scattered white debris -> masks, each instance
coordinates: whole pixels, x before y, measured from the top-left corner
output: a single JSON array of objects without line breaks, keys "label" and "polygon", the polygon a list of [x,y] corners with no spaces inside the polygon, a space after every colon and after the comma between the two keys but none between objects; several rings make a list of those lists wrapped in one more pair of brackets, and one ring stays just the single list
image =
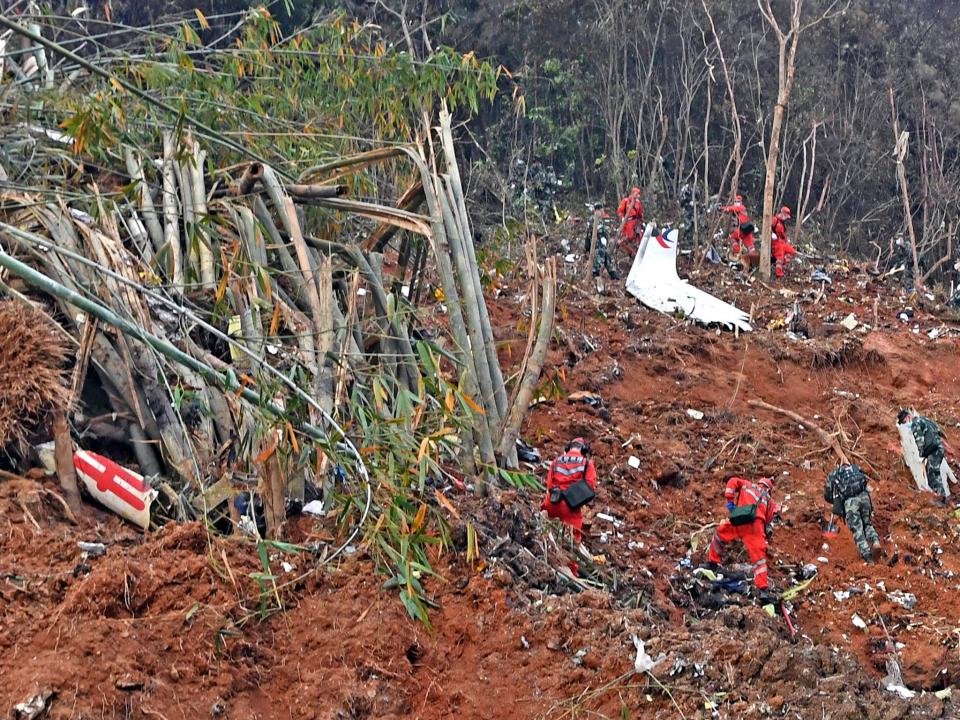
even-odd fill
[{"label": "scattered white debris", "polygon": [[853,625],[862,630],[866,630],[867,626],[866,622],[857,614],[854,614],[851,619]]},{"label": "scattered white debris", "polygon": [[846,600],[850,597],[850,591],[834,591],[833,594],[835,598],[838,602]]},{"label": "scattered white debris", "polygon": [[944,331],[943,327],[932,328],[928,333],[928,337],[933,340],[938,339]]},{"label": "scattered white debris", "polygon": [[282,561],[281,566],[285,573],[292,573],[295,568],[293,565],[286,561]]},{"label": "scattered white debris", "polygon": [[934,696],[941,700],[952,699],[952,688],[948,687],[936,692],[935,691]]},{"label": "scattered white debris", "polygon": [[80,550],[85,553],[88,557],[93,558],[102,556],[106,554],[107,550],[106,546],[102,543],[94,543],[81,541],[77,541],[77,545]]},{"label": "scattered white debris", "polygon": [[577,261],[577,257],[576,255],[571,253],[572,254],[567,254],[564,258],[565,262],[569,263],[573,263]]},{"label": "scattered white debris", "polygon": [[616,518],[613,516],[605,513],[599,512],[594,516],[598,519],[613,523],[616,522]]},{"label": "scattered white debris", "polygon": [[320,516],[324,515],[324,503],[320,500],[314,500],[305,504],[302,509],[302,513],[311,515]]},{"label": "scattered white debris", "polygon": [[644,641],[636,637],[636,635],[632,635],[631,637],[637,652],[634,664],[635,672],[642,673],[650,671],[665,658],[665,654],[661,653],[655,661],[645,652]]},{"label": "scattered white debris", "polygon": [[886,690],[897,694],[901,699],[912,699],[917,694],[904,686],[890,683],[886,686]]},{"label": "scattered white debris", "polygon": [[817,558],[817,561],[822,564],[826,564],[829,563],[829,559],[825,557],[821,556]]},{"label": "scattered white debris", "polygon": [[686,414],[693,419],[698,420],[702,420],[704,417],[704,413],[698,410],[690,408],[686,410]]},{"label": "scattered white debris", "polygon": [[583,662],[583,658],[588,654],[588,648],[584,648],[579,650],[578,650],[572,659],[572,661],[575,665],[582,666]]},{"label": "scattered white debris", "polygon": [[641,464],[640,459],[635,456],[631,455],[628,459],[628,465],[635,469],[639,469]]},{"label": "scattered white debris", "polygon": [[854,313],[849,314],[840,324],[848,330],[853,331],[857,326],[859,324]]},{"label": "scattered white debris", "polygon": [[917,603],[917,599],[915,595],[911,593],[906,593],[900,590],[888,593],[887,596],[891,601],[896,603],[908,610],[913,610]]}]

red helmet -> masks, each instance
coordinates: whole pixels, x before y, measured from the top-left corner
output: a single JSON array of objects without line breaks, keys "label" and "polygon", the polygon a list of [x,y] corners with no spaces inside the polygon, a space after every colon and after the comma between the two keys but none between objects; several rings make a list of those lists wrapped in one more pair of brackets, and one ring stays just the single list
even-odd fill
[{"label": "red helmet", "polygon": [[585,439],[581,437],[577,437],[566,444],[565,452],[568,452],[576,447],[585,455],[590,454],[590,443]]},{"label": "red helmet", "polygon": [[780,211],[783,214],[787,217],[792,217],[792,213],[790,208],[787,206],[783,206]]},{"label": "red helmet", "polygon": [[742,202],[743,198],[741,197],[743,196],[738,194],[734,198],[736,202]]},{"label": "red helmet", "polygon": [[631,194],[635,194],[639,195],[641,192],[640,188],[636,187],[633,187],[631,190]]},{"label": "red helmet", "polygon": [[769,491],[773,491],[773,483],[772,479],[767,477],[763,477],[758,480],[758,485],[759,485]]}]

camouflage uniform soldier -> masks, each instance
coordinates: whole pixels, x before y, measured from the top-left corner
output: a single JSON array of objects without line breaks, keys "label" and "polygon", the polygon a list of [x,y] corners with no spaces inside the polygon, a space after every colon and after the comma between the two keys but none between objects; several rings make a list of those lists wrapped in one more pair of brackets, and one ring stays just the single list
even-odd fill
[{"label": "camouflage uniform soldier", "polygon": [[824,488],[824,499],[832,504],[834,514],[843,518],[851,531],[861,557],[868,563],[874,563],[872,549],[880,549],[879,537],[872,523],[872,502],[867,486],[867,477],[858,465],[841,464],[827,476]]},{"label": "camouflage uniform soldier", "polygon": [[946,504],[947,491],[940,470],[946,451],[943,431],[935,422],[923,416],[913,414],[908,410],[902,409],[898,415],[898,423],[902,424],[909,421],[911,431],[916,442],[920,457],[925,461],[927,481],[932,491],[940,497],[941,504]]},{"label": "camouflage uniform soldier", "polygon": [[602,205],[597,205],[593,216],[587,225],[584,246],[584,251],[589,257],[593,235],[593,224],[597,222],[597,246],[593,261],[592,276],[597,278],[604,267],[612,280],[618,280],[620,276],[613,262],[610,252],[610,228],[609,224],[610,216],[602,207]]},{"label": "camouflage uniform soldier", "polygon": [[685,235],[693,232],[695,224],[696,203],[699,198],[699,194],[689,183],[685,183],[680,189],[678,195],[678,201],[682,211],[683,217],[683,228]]}]

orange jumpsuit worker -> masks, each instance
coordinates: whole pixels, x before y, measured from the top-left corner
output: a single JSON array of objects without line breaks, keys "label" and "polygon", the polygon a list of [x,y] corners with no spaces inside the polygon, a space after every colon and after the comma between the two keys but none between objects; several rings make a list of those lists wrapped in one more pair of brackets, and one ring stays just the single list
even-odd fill
[{"label": "orange jumpsuit worker", "polygon": [[741,195],[736,195],[734,201],[731,205],[721,207],[722,212],[730,213],[736,216],[738,226],[749,222],[749,217]]},{"label": "orange jumpsuit worker", "polygon": [[633,187],[629,195],[620,201],[617,212],[624,223],[623,228],[624,247],[634,256],[639,248],[639,240],[642,235],[644,220],[644,210],[641,198],[641,190],[637,187]]},{"label": "orange jumpsuit worker", "polygon": [[776,509],[772,498],[773,484],[770,478],[762,478],[756,482],[734,476],[728,480],[724,494],[729,510],[752,504],[756,505],[756,517],[751,523],[742,525],[733,525],[730,520],[723,521],[716,531],[708,553],[709,564],[715,567],[721,562],[721,554],[724,545],[737,538],[743,541],[753,566],[754,584],[758,590],[767,590],[769,585],[766,555],[768,528],[773,519]]},{"label": "orange jumpsuit worker", "polygon": [[797,255],[796,249],[790,245],[787,237],[785,224],[792,216],[791,209],[787,206],[783,206],[780,211],[773,217],[772,230],[773,235],[771,248],[772,254],[776,262],[775,273],[777,277],[784,277],[784,268],[789,257]]},{"label": "orange jumpsuit worker", "polygon": [[[596,490],[597,480],[596,467],[590,458],[590,444],[584,438],[575,438],[566,445],[564,452],[551,463],[546,480],[546,495],[540,507],[546,511],[549,517],[557,519],[572,528],[574,537],[577,543],[581,542],[583,522],[582,509],[571,510],[557,491],[563,492],[571,485],[584,479],[592,489]],[[577,575],[578,565],[572,561],[569,568]],[[551,495],[555,496],[556,502],[551,501]]]},{"label": "orange jumpsuit worker", "polygon": [[730,236],[732,253],[740,253],[742,249],[750,254],[754,249],[754,237],[755,227],[750,221],[749,215],[745,206],[741,195],[736,195],[733,204],[721,207],[721,212],[732,214],[736,219],[736,224]]}]

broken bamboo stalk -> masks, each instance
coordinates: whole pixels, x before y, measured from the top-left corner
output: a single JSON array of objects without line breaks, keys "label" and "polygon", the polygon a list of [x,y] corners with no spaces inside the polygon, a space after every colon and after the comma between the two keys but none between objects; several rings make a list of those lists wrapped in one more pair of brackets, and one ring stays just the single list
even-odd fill
[{"label": "broken bamboo stalk", "polygon": [[130,147],[124,147],[124,158],[128,174],[137,185],[137,204],[141,213],[155,253],[159,253],[165,242],[163,229],[160,222],[150,189],[145,177],[142,160]]},{"label": "broken bamboo stalk", "polygon": [[[439,196],[426,160],[425,151],[421,144],[416,151],[411,148],[400,148],[418,169],[425,192],[425,200],[428,208],[431,232],[428,238],[437,266],[454,341],[456,345],[456,352],[461,368],[464,391],[473,398],[481,396],[476,367],[470,350],[467,330],[451,260],[452,251],[449,239],[446,235]],[[473,430],[481,462],[489,468],[495,467],[496,461],[493,436],[488,419],[478,414],[473,423]],[[487,490],[487,483],[479,476],[475,485],[477,493],[483,495]]]},{"label": "broken bamboo stalk", "polygon": [[83,508],[78,486],[76,473],[73,462],[74,448],[66,415],[66,411],[61,409],[56,412],[53,417],[54,452],[56,468],[59,482],[68,506],[75,516],[82,514]]},{"label": "broken bamboo stalk", "polygon": [[[469,273],[473,283],[478,301],[478,308],[485,350],[487,354],[494,394],[499,416],[504,418],[508,411],[508,403],[503,376],[496,349],[496,344],[480,280],[479,267],[473,241],[473,234],[466,206],[464,193],[454,146],[451,125],[451,118],[444,102],[440,111],[441,145],[445,155],[448,182],[454,211],[460,222],[462,243],[467,256]],[[515,456],[515,450],[510,452]]]},{"label": "broken bamboo stalk", "polygon": [[481,396],[481,404],[484,409],[487,422],[491,429],[491,433],[495,436],[494,430],[500,425],[501,419],[496,403],[488,354],[485,350],[476,290],[469,272],[461,235],[454,218],[447,193],[442,189],[442,182],[437,179],[438,193],[446,234],[451,245],[453,263],[458,277],[460,290],[463,294],[463,304],[469,340],[468,350],[473,356],[477,374]]},{"label": "broken bamboo stalk", "polygon": [[552,336],[557,292],[557,275],[556,258],[551,257],[545,264],[543,275],[543,303],[537,340],[520,384],[516,399],[505,422],[498,450],[501,458],[508,458],[511,450],[515,451],[520,428],[536,389]]},{"label": "broken bamboo stalk", "polygon": [[163,147],[163,157],[161,170],[164,225],[164,247],[170,256],[170,275],[172,279],[172,291],[181,295],[184,288],[184,276],[179,229],[179,223],[180,219],[177,204],[177,195],[174,166],[175,158],[175,147],[173,133],[164,130],[162,137]]},{"label": "broken bamboo stalk", "polygon": [[211,246],[212,237],[201,221],[206,217],[208,212],[204,179],[204,166],[207,154],[193,138],[192,135],[188,135],[188,141],[192,150],[192,156],[188,168],[188,178],[191,188],[191,196],[194,207],[194,219],[195,225],[194,234],[199,262],[200,287],[209,292],[216,289],[216,279],[213,250]]}]

